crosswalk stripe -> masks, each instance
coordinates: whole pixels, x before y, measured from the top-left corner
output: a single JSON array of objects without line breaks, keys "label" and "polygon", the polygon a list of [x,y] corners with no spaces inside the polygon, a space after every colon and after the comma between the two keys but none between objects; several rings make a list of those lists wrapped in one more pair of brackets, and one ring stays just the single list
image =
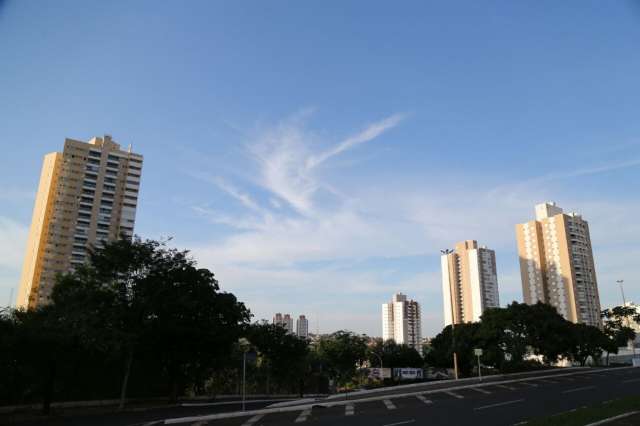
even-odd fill
[{"label": "crosswalk stripe", "polygon": [[428,404],[432,404],[432,401],[426,398],[422,395],[416,395],[416,398],[423,402],[423,403]]},{"label": "crosswalk stripe", "polygon": [[345,415],[347,416],[354,415],[354,406],[352,405],[346,405],[345,408]]},{"label": "crosswalk stripe", "polygon": [[304,422],[306,421],[311,412],[311,409],[305,409],[307,410],[303,410],[297,418],[296,417],[295,423],[299,423]]},{"label": "crosswalk stripe", "polygon": [[465,397],[463,396],[458,394],[452,391],[445,391],[443,392],[449,395],[459,399],[463,399]]},{"label": "crosswalk stripe", "polygon": [[486,390],[482,388],[481,388],[473,387],[475,388],[470,388],[480,393],[487,394],[491,394],[491,392]]},{"label": "crosswalk stripe", "polygon": [[263,416],[264,418],[264,414],[258,414],[248,419],[242,426],[251,426],[255,423],[259,421]]},{"label": "crosswalk stripe", "polygon": [[390,400],[387,399],[383,400],[384,404],[385,404],[387,409],[391,410],[396,409],[396,407]]},{"label": "crosswalk stripe", "polygon": [[510,386],[505,385],[497,384],[494,386],[510,390],[514,390],[517,388]]}]

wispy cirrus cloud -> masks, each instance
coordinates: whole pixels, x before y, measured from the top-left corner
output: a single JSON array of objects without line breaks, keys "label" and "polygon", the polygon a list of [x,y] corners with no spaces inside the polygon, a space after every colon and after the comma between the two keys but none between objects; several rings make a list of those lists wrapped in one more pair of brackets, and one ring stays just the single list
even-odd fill
[{"label": "wispy cirrus cloud", "polygon": [[[322,331],[344,328],[344,312],[352,311],[361,321],[351,325],[374,335],[379,333],[378,308],[394,291],[402,291],[423,302],[424,317],[436,322],[422,325],[428,336],[442,329],[438,252],[462,239],[474,239],[497,250],[499,282],[503,304],[522,299],[515,242],[514,225],[532,218],[534,204],[547,200],[555,200],[566,209],[580,211],[592,224],[592,236],[605,263],[597,263],[608,280],[612,273],[607,267],[616,242],[640,238],[640,230],[635,226],[620,227],[614,223],[629,221],[625,213],[638,207],[627,199],[613,208],[605,202],[591,203],[576,199],[575,188],[563,188],[561,176],[580,176],[635,166],[633,161],[596,165],[590,168],[548,174],[536,179],[496,186],[474,176],[458,176],[456,188],[422,184],[440,181],[426,172],[419,182],[403,181],[401,172],[396,180],[380,180],[372,175],[365,186],[342,181],[339,192],[331,186],[332,175],[337,169],[329,167],[317,172],[339,155],[372,142],[403,122],[404,116],[396,114],[365,127],[362,131],[331,145],[307,127],[306,117],[296,117],[254,133],[248,146],[248,161],[243,165],[251,179],[205,176],[214,188],[236,201],[234,209],[208,205],[193,207],[200,216],[211,222],[228,227],[229,232],[214,240],[189,244],[197,258],[205,266],[213,268],[223,284],[249,303],[257,317],[270,318],[274,310],[286,310],[332,317],[331,322],[323,321]],[[626,234],[602,232],[602,225],[625,230]],[[609,294],[602,293],[603,305],[608,304]],[[354,304],[354,297],[363,302]]]}]

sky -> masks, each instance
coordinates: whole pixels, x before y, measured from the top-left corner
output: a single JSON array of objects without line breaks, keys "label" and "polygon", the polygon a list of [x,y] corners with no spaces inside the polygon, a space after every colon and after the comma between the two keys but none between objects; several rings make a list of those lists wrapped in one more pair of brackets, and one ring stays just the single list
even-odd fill
[{"label": "sky", "polygon": [[84,140],[107,134],[145,157],[135,233],[147,238],[173,237],[171,245],[190,250],[200,265],[214,271],[223,290],[232,292],[251,309],[255,319],[271,319],[275,312],[307,315],[312,333],[344,329],[381,336],[381,305],[399,291],[421,303],[423,335],[432,337],[443,328],[439,251],[467,238],[496,250],[501,305],[522,299],[514,226],[534,218],[534,204],[554,200],[567,211],[576,211],[589,221],[602,306],[611,306],[622,302],[616,280],[623,278],[627,299],[640,301],[640,220],[640,48],[640,3],[636,1],[415,1],[393,2],[369,1],[315,2],[283,1],[70,1],[0,0],[0,305],[6,305],[18,284],[43,155],[62,149],[65,137]]}]

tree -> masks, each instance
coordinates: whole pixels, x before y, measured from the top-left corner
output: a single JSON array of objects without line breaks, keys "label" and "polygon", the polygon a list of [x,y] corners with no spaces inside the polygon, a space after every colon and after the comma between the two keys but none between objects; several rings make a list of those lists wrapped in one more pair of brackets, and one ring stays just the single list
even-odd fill
[{"label": "tree", "polygon": [[326,369],[330,377],[336,380],[338,384],[345,384],[351,380],[355,375],[357,366],[362,364],[366,357],[366,342],[365,338],[348,331],[337,331],[330,335],[321,339],[318,348],[318,353],[325,363]]},{"label": "tree", "polygon": [[73,272],[59,277],[53,292],[52,298],[62,321],[88,347],[100,347],[118,357],[123,363],[120,398],[120,407],[124,406],[133,359],[151,356],[161,361],[168,381],[172,399],[176,398],[179,387],[186,378],[199,379],[222,358],[228,354],[250,316],[249,311],[231,294],[219,292],[218,283],[210,271],[198,268],[187,252],[167,248],[166,243],[150,240],[120,239],[90,253],[89,262]]},{"label": "tree", "polygon": [[636,333],[630,326],[630,321],[640,322],[640,314],[638,314],[636,308],[631,306],[618,306],[611,309],[606,309],[601,312],[601,316],[603,319],[603,331],[608,340],[604,348],[607,352],[606,359],[606,363],[609,364],[609,354],[613,353],[617,354],[619,347],[625,346],[629,341],[633,341],[636,337]]},{"label": "tree", "polygon": [[470,375],[475,365],[475,359],[473,349],[478,348],[479,344],[478,334],[480,329],[480,323],[463,323],[457,324],[453,327],[450,325],[445,327],[442,332],[432,339],[429,346],[429,350],[425,356],[427,364],[437,367],[444,368],[453,368],[453,353],[455,350],[459,370],[462,375]]},{"label": "tree", "polygon": [[597,363],[602,355],[603,348],[607,348],[608,339],[599,328],[580,323],[570,323],[568,339],[571,343],[568,354],[574,361],[579,362],[581,366],[586,365],[586,361],[590,356]]},{"label": "tree", "polygon": [[307,341],[287,332],[283,327],[275,324],[261,323],[255,323],[248,328],[247,335],[248,340],[258,349],[259,354],[263,359],[268,374],[273,376],[279,385],[286,386],[299,385],[298,391],[302,394],[305,374],[309,368],[309,350]]},{"label": "tree", "polygon": [[404,344],[396,344],[394,340],[390,339],[383,342],[382,339],[376,339],[375,343],[367,349],[367,358],[370,365],[377,366],[382,358],[383,367],[394,368],[401,368],[405,367],[418,368],[423,366],[424,360],[414,348]]}]

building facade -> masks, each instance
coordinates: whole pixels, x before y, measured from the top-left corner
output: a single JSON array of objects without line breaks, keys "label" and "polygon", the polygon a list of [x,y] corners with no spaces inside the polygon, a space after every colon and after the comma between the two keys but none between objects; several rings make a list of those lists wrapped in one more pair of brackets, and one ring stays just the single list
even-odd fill
[{"label": "building facade", "polygon": [[579,215],[575,213],[565,214],[561,208],[552,202],[535,205],[536,219],[516,226],[516,231],[524,300],[528,304],[542,302],[554,306],[561,315],[569,321],[601,327],[602,323],[600,316],[600,303],[588,223]]},{"label": "building facade", "polygon": [[290,314],[286,314],[276,313],[273,319],[273,324],[279,325],[283,327],[287,332],[291,334],[294,333],[293,323],[293,319]]},{"label": "building facade", "polygon": [[105,241],[110,241],[124,236],[129,238],[133,235],[142,168],[143,157],[128,150],[124,150],[107,135],[102,138],[96,137],[87,142],[70,139],[65,140],[63,151],[46,154],[44,160],[34,207],[16,303],[16,307],[33,308],[49,302],[57,273],[68,272],[86,261],[89,247],[101,247]]},{"label": "building facade", "polygon": [[382,317],[383,341],[391,339],[398,344],[405,344],[412,347],[421,353],[422,350],[421,345],[422,338],[421,329],[421,315],[419,303],[413,300],[407,300],[407,296],[401,293],[397,293],[393,297],[390,303],[386,303],[382,304]]},{"label": "building facade", "polygon": [[455,250],[447,250],[441,257],[442,281],[444,313],[444,325],[478,321],[486,308],[499,307],[499,295],[495,252],[485,247],[479,247],[476,240],[467,240],[456,244]]},{"label": "building facade", "polygon": [[307,339],[309,335],[308,330],[308,319],[304,316],[306,315],[300,315],[296,322],[296,333],[298,337]]}]

